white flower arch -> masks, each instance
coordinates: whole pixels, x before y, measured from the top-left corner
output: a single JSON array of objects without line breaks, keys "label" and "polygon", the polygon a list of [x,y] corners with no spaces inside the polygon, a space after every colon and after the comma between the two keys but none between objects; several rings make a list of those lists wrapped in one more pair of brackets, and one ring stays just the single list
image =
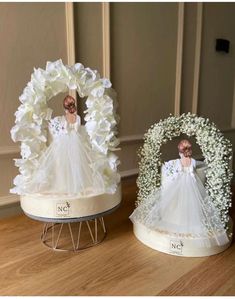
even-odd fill
[{"label": "white flower arch", "polygon": [[230,184],[232,176],[229,165],[229,162],[232,156],[232,149],[231,144],[216,127],[214,123],[210,123],[209,120],[189,113],[180,115],[179,117],[171,116],[151,126],[151,127],[144,136],[144,144],[139,153],[141,159],[139,165],[139,175],[137,180],[137,184],[139,189],[137,205],[143,201],[148,199],[150,194],[157,188],[160,188],[161,182],[161,167],[162,163],[161,158],[161,146],[169,140],[182,134],[195,137],[197,143],[200,147],[208,168],[206,172],[206,186],[207,192],[220,212],[221,219],[225,227],[226,227],[229,220],[228,212],[231,205],[231,188]]},{"label": "white flower arch", "polygon": [[116,93],[111,87],[111,82],[107,79],[101,78],[98,72],[89,68],[84,68],[83,64],[77,63],[72,66],[64,65],[61,59],[54,62],[47,62],[45,70],[39,68],[34,70],[30,81],[24,89],[22,94],[19,98],[21,104],[15,114],[16,118],[15,125],[11,130],[11,136],[14,142],[21,141],[21,159],[15,159],[15,164],[19,169],[20,174],[14,179],[14,188],[10,190],[12,193],[23,194],[24,184],[30,180],[33,172],[38,165],[38,160],[46,148],[48,122],[52,114],[52,110],[48,106],[48,101],[61,92],[65,92],[69,89],[76,90],[81,98],[87,97],[86,104],[87,108],[85,118],[86,123],[85,126],[93,148],[100,156],[102,163],[96,166],[104,177],[106,183],[107,191],[113,193],[119,180],[119,176],[117,172],[117,166],[119,162],[117,156],[112,153],[116,148],[120,141],[116,138],[116,126],[118,122],[118,116],[116,113]]}]

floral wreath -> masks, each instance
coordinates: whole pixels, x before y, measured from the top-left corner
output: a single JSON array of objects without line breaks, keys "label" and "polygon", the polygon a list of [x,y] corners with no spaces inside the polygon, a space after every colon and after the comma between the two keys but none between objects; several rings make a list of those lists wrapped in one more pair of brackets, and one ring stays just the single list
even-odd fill
[{"label": "floral wreath", "polygon": [[139,175],[137,180],[137,184],[139,189],[137,201],[137,205],[148,199],[152,192],[161,187],[161,168],[162,164],[161,157],[161,146],[169,140],[182,134],[195,137],[197,143],[200,147],[206,163],[208,167],[206,173],[206,189],[208,194],[219,211],[222,223],[226,227],[229,220],[228,212],[231,205],[231,191],[230,184],[232,177],[232,173],[229,167],[229,162],[232,157],[232,148],[231,144],[216,127],[214,123],[210,123],[209,120],[190,113],[177,116],[171,116],[151,126],[144,136],[144,143],[139,152],[139,156],[141,159],[139,163]]},{"label": "floral wreath", "polygon": [[47,62],[45,70],[39,68],[34,70],[30,81],[24,89],[22,94],[19,98],[21,104],[15,114],[16,118],[15,125],[11,130],[11,136],[14,142],[21,141],[21,159],[15,159],[15,164],[19,169],[20,174],[15,177],[14,182],[15,187],[9,191],[12,193],[24,194],[24,184],[30,180],[35,169],[37,168],[39,159],[47,147],[48,122],[51,119],[52,111],[48,106],[48,101],[59,93],[69,91],[67,89],[76,90],[81,98],[86,97],[86,105],[85,126],[91,142],[92,148],[99,154],[101,163],[97,161],[96,169],[103,175],[107,192],[114,193],[119,180],[119,176],[117,172],[118,158],[113,152],[120,141],[116,137],[117,132],[116,127],[119,120],[116,110],[117,105],[116,100],[116,93],[111,87],[111,82],[107,79],[101,78],[98,72],[89,68],[84,68],[83,64],[77,63],[72,66],[64,65],[61,59],[54,62]]}]

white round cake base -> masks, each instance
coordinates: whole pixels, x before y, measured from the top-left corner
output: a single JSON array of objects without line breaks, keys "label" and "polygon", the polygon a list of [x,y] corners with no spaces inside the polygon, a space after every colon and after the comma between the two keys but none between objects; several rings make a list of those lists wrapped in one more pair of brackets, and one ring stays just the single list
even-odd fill
[{"label": "white round cake base", "polygon": [[[232,236],[230,238],[228,243],[222,246],[217,245],[209,248],[207,247],[203,247],[199,248],[194,246],[194,240],[189,238],[177,238],[155,231],[148,229],[144,225],[135,223],[133,226],[134,233],[138,240],[149,247],[158,251],[169,254],[174,255],[186,257],[197,257],[210,256],[221,252],[227,249],[230,245],[232,240]],[[232,235],[232,221],[230,218],[229,228],[229,232]]]},{"label": "white round cake base", "polygon": [[120,184],[114,194],[102,194],[93,196],[85,197],[75,197],[63,195],[55,194],[51,195],[39,194],[32,194],[24,195],[20,197],[21,206],[25,214],[34,219],[46,222],[70,222],[82,220],[88,220],[100,216],[100,217],[112,211],[120,205],[121,199],[121,187]]}]

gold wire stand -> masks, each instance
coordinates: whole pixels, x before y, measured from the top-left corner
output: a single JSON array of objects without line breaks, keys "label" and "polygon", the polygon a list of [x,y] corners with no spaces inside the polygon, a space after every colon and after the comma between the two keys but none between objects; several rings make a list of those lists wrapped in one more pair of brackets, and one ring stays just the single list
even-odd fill
[{"label": "gold wire stand", "polygon": [[103,241],[106,237],[107,233],[103,217],[90,220],[86,220],[78,222],[58,223],[44,223],[44,224],[41,236],[41,240],[44,245],[49,248],[56,251],[72,251],[76,252],[97,245]]}]

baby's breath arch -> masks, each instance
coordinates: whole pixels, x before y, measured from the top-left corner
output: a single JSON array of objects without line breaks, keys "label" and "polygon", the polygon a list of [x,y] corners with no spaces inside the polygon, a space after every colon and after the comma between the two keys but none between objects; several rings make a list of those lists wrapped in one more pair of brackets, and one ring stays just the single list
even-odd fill
[{"label": "baby's breath arch", "polygon": [[24,185],[31,179],[33,172],[38,165],[39,159],[46,148],[48,122],[51,118],[52,110],[48,106],[48,101],[60,93],[70,90],[76,90],[81,98],[86,97],[86,105],[87,109],[85,112],[86,129],[90,139],[93,149],[100,155],[100,159],[104,163],[97,163],[96,167],[103,176],[106,183],[107,191],[114,192],[119,179],[116,168],[118,163],[117,157],[112,152],[119,143],[116,137],[116,125],[118,121],[118,117],[116,113],[116,93],[111,87],[111,82],[105,78],[101,78],[98,72],[89,68],[85,68],[80,62],[72,66],[64,65],[61,59],[54,62],[47,62],[45,70],[40,68],[34,70],[30,81],[24,89],[22,94],[19,98],[21,104],[15,114],[16,118],[15,125],[11,130],[11,136],[14,142],[21,141],[21,159],[15,159],[15,164],[19,169],[20,174],[14,179],[15,188],[9,190],[13,193],[24,194]]},{"label": "baby's breath arch", "polygon": [[232,156],[232,149],[231,144],[216,127],[214,123],[210,123],[209,120],[194,114],[189,113],[187,114],[183,114],[177,117],[171,115],[167,118],[151,126],[150,128],[144,136],[144,144],[139,152],[139,156],[141,159],[139,163],[139,175],[137,180],[137,184],[139,189],[137,205],[146,200],[151,193],[152,192],[160,187],[161,177],[161,146],[173,138],[185,134],[189,136],[189,137],[194,136],[198,145],[200,146],[205,162],[208,167],[206,173],[206,189],[208,194],[211,198],[216,206],[220,211],[222,221],[225,227],[229,220],[228,211],[231,204],[231,196],[230,183],[232,176],[229,166],[229,162]]}]

